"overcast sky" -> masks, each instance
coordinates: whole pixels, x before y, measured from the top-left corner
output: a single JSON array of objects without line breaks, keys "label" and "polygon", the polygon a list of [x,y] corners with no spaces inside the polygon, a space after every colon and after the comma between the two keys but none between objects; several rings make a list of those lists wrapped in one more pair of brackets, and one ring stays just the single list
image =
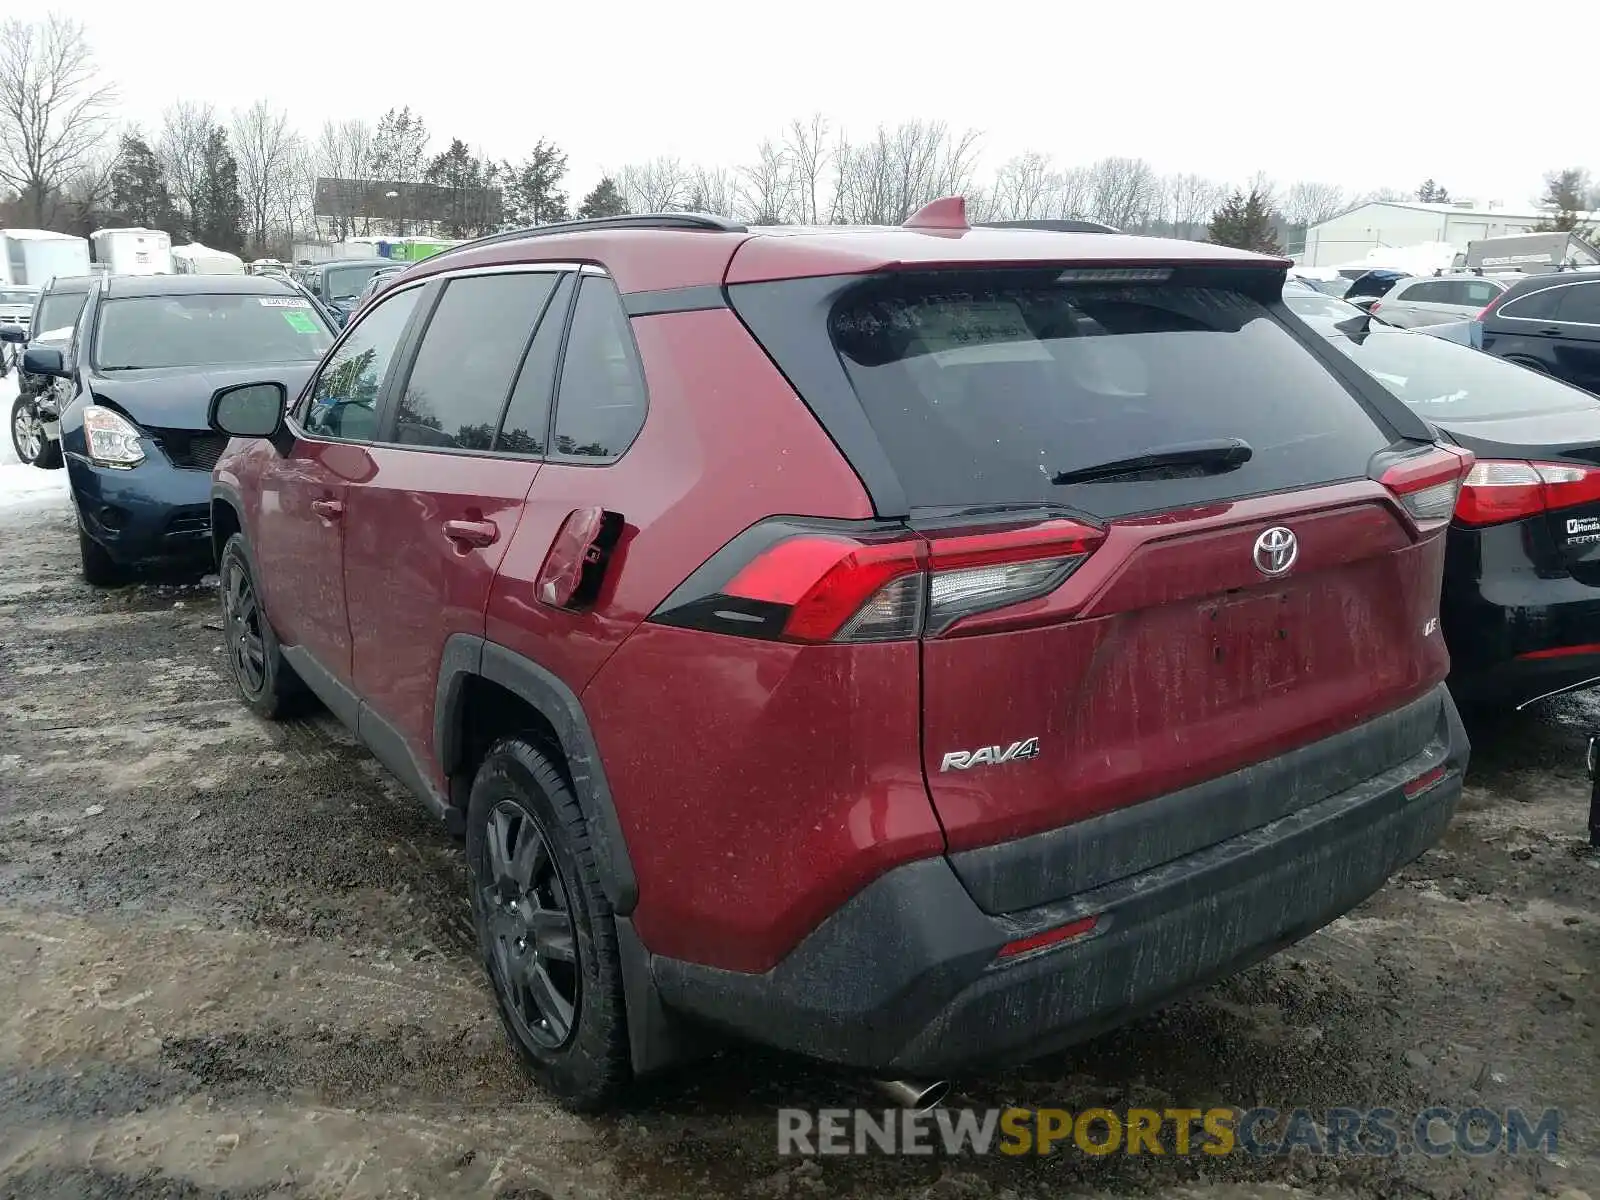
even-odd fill
[{"label": "overcast sky", "polygon": [[1145,157],[1160,172],[1189,171],[1240,182],[1260,168],[1285,185],[1299,179],[1335,182],[1355,192],[1387,186],[1411,190],[1430,175],[1457,197],[1528,205],[1550,167],[1600,164],[1595,147],[1593,89],[1580,70],[1538,71],[1588,36],[1594,9],[1558,0],[1523,10],[1396,0],[1384,5],[1280,0],[1276,3],[896,3],[820,0],[802,4],[581,2],[430,5],[341,0],[283,6],[242,0],[75,0],[67,11],[85,22],[100,64],[120,87],[123,114],[155,133],[164,107],[179,98],[211,100],[222,112],[268,96],[310,135],[329,117],[376,117],[406,103],[423,115],[439,149],[454,135],[493,157],[519,158],[541,134],[569,151],[569,192],[579,196],[606,170],[664,153],[702,164],[736,165],[791,118],[820,110],[850,131],[921,117],[981,131],[986,170],[1023,150],[1040,150],[1069,166],[1111,154]]}]

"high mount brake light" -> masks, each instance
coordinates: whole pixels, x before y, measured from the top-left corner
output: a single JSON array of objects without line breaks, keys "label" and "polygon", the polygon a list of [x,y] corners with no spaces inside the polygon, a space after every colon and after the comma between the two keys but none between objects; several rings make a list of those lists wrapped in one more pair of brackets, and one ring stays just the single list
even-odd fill
[{"label": "high mount brake light", "polygon": [[658,622],[759,638],[807,643],[852,643],[905,640],[945,633],[959,619],[1042,596],[1058,587],[1103,539],[1103,531],[1074,521],[1055,519],[1020,527],[974,533],[854,537],[839,533],[801,530],[768,545],[743,562],[723,584],[697,589],[693,578],[652,617]]},{"label": "high mount brake light", "polygon": [[1469,451],[1436,446],[1430,451],[1409,457],[1393,464],[1384,471],[1379,481],[1392,492],[1414,519],[1420,522],[1447,521],[1456,509],[1458,495],[1462,489],[1463,481],[1474,461],[1474,455]]},{"label": "high mount brake light", "polygon": [[1456,519],[1465,525],[1484,526],[1518,520],[1552,510],[1600,501],[1600,469],[1574,464],[1516,460],[1484,460],[1476,463],[1467,476],[1455,512]]}]

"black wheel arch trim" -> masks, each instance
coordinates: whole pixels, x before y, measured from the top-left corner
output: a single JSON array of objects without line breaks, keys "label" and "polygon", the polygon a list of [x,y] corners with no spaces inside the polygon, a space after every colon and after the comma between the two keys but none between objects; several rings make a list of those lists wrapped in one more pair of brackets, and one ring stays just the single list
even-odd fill
[{"label": "black wheel arch trim", "polygon": [[626,917],[638,906],[638,884],[593,732],[578,696],[551,672],[517,652],[475,635],[456,633],[447,640],[442,654],[435,701],[435,744],[442,769],[449,776],[458,770],[463,749],[462,704],[469,678],[475,675],[509,690],[550,721],[562,750],[577,800],[586,818],[604,892],[616,915]]}]

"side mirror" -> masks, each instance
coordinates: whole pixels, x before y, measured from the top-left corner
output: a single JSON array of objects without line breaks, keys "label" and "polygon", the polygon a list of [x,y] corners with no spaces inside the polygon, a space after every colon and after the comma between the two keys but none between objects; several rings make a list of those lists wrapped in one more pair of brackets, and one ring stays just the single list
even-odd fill
[{"label": "side mirror", "polygon": [[19,344],[25,344],[28,339],[27,329],[23,325],[6,323],[8,324],[0,324],[0,342]]},{"label": "side mirror", "polygon": [[213,430],[231,437],[252,438],[271,438],[281,429],[287,399],[285,386],[274,381],[229,386],[215,391],[210,402],[207,421]]},{"label": "side mirror", "polygon": [[29,347],[24,353],[22,368],[25,373],[53,377],[64,377],[68,375],[61,350],[57,348],[47,347]]}]

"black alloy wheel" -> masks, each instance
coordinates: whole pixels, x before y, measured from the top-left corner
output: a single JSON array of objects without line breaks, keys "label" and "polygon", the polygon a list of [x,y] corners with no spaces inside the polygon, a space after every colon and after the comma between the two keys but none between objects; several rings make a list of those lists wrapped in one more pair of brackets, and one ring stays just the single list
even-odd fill
[{"label": "black alloy wheel", "polygon": [[488,937],[494,982],[506,1002],[505,1012],[525,1041],[547,1050],[558,1050],[570,1041],[579,1018],[582,1001],[582,977],[577,964],[576,931],[568,896],[549,844],[537,821],[520,805],[504,799],[491,810],[485,830],[479,901]]}]

